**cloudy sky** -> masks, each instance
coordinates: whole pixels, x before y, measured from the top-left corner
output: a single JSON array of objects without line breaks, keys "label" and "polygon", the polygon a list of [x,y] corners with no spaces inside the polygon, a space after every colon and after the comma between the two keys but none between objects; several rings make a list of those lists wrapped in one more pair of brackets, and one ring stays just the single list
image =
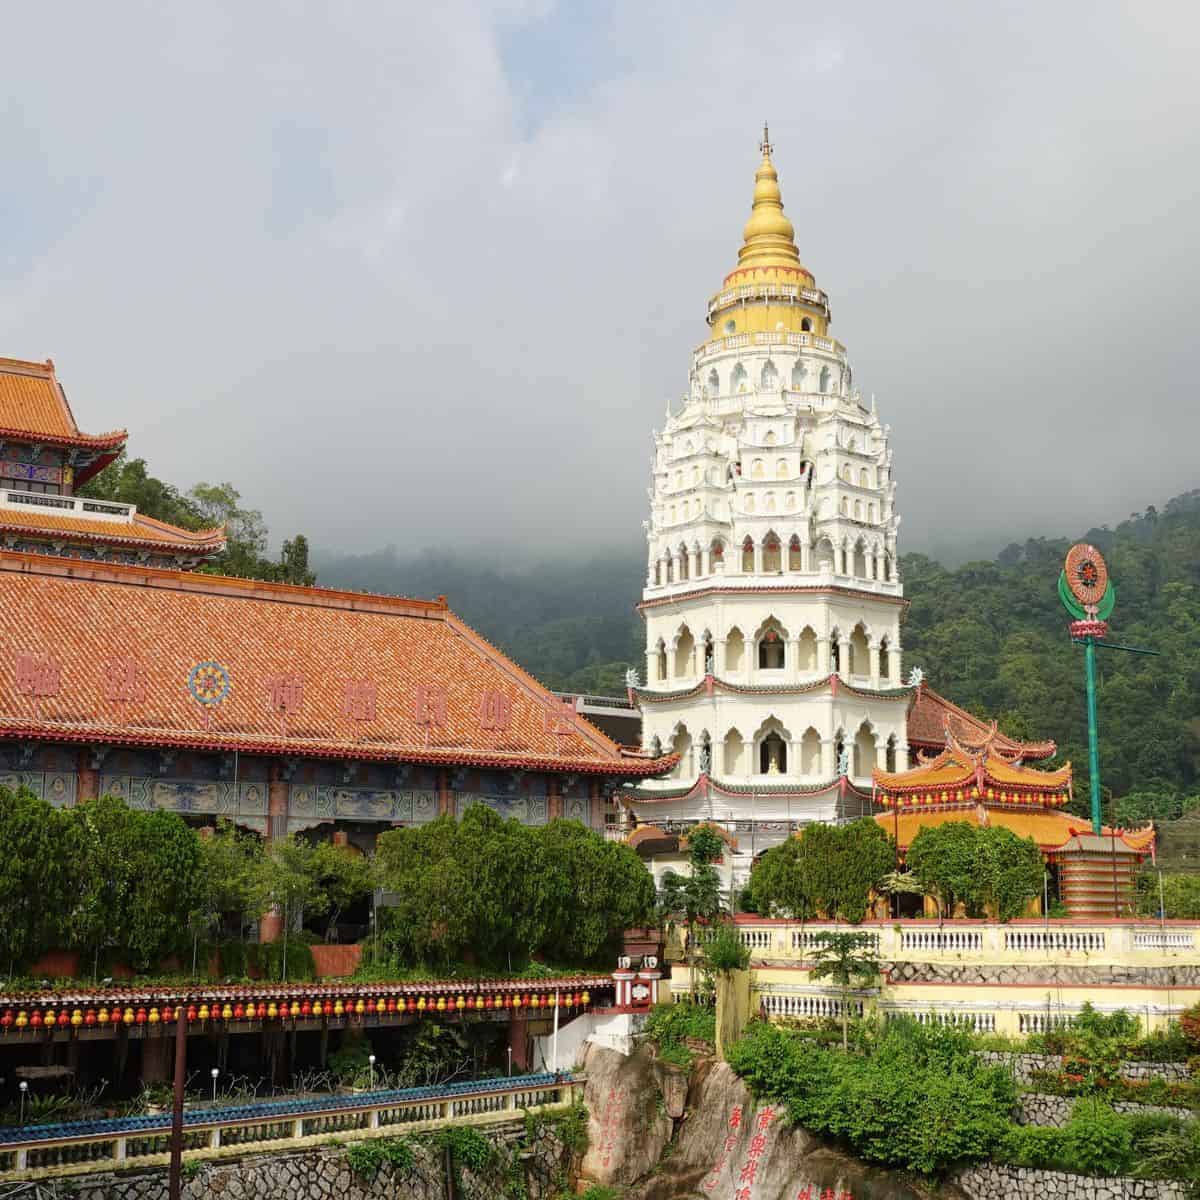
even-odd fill
[{"label": "cloudy sky", "polygon": [[7,10],[5,72],[0,88],[0,355],[54,359],[85,429],[129,428],[132,450],[172,482],[231,479],[279,535],[303,529],[322,548],[636,546],[645,509],[651,429],[685,386],[689,351],[705,336],[704,304],[736,259],[765,116],[803,259],[832,298],[835,330],[893,432],[904,548],[948,552],[1041,532],[1071,533],[1199,485],[1200,112],[1196,105],[1200,5],[1189,2],[854,3],[832,6],[442,0],[430,3],[61,3],[48,0]]}]

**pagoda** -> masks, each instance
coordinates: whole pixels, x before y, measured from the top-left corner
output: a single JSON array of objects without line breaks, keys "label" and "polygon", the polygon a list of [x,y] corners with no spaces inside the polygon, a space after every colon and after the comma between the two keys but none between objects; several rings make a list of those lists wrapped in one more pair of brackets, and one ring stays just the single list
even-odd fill
[{"label": "pagoda", "polygon": [[80,432],[51,359],[41,364],[0,357],[0,547],[60,557],[173,568],[195,567],[226,546],[223,529],[190,531],[139,514],[135,505],[78,496],[78,489],[118,457],[128,438],[125,430],[93,435]]},{"label": "pagoda", "polygon": [[910,691],[901,680],[900,618],[905,604],[897,566],[897,516],[888,429],[855,386],[846,347],[830,334],[830,299],[801,260],[792,223],[785,214],[772,147],[764,129],[750,212],[735,265],[706,305],[708,335],[692,355],[687,393],[655,434],[645,585],[639,609],[645,622],[646,676],[630,687],[643,715],[643,751],[679,756],[673,779],[648,781],[622,797],[633,821],[670,825],[714,820],[736,836],[732,883],[743,880],[755,855],[804,822],[838,820],[870,813],[873,769],[903,770],[909,761],[906,721]]},{"label": "pagoda", "polygon": [[920,830],[956,822],[1009,829],[1019,837],[1033,839],[1050,868],[1056,893],[1074,917],[1127,916],[1132,911],[1134,879],[1141,861],[1153,852],[1154,827],[1130,831],[1105,827],[1097,836],[1087,819],[1062,811],[1072,796],[1072,764],[1046,770],[1029,767],[1011,747],[1020,745],[1000,734],[993,722],[984,739],[972,745],[956,736],[947,719],[942,750],[935,755],[924,755],[910,771],[874,770],[875,800],[886,809],[874,818],[897,844],[898,855],[904,856]]}]

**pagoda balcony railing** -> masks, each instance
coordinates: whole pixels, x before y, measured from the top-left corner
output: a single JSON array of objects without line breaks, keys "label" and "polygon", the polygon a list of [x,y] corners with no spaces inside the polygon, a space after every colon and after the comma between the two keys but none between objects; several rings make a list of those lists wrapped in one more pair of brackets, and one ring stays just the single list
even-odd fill
[{"label": "pagoda balcony railing", "polygon": [[872,951],[885,962],[939,962],[968,961],[993,964],[1034,964],[1047,962],[1104,963],[1134,962],[1146,965],[1167,961],[1200,965],[1200,922],[1096,919],[1026,919],[1005,923],[959,919],[939,923],[933,920],[869,921],[857,926],[841,923],[770,920],[747,914],[736,918],[739,937],[758,960],[792,964],[810,960],[822,934],[830,932],[859,932],[870,939]]},{"label": "pagoda balcony railing", "polygon": [[75,497],[43,493],[36,493],[15,489],[0,489],[0,507],[24,509],[39,508],[95,519],[126,523],[130,522],[136,513],[136,505],[94,499],[85,497]]},{"label": "pagoda balcony railing", "polygon": [[693,353],[693,363],[698,364],[716,355],[727,351],[760,346],[773,346],[815,349],[838,355],[845,355],[845,346],[836,340],[811,333],[801,333],[765,331],[752,333],[739,333],[713,339],[700,347]]},{"label": "pagoda balcony railing", "polygon": [[745,285],[725,290],[712,297],[708,303],[707,314],[710,321],[713,313],[741,300],[777,300],[808,303],[828,312],[828,300],[826,294],[818,289],[775,283]]}]

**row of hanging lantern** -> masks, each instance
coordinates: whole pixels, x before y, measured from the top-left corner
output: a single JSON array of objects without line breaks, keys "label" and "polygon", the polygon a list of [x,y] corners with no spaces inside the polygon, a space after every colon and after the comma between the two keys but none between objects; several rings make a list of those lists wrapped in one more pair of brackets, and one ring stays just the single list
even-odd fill
[{"label": "row of hanging lantern", "polygon": [[[307,998],[297,1001],[221,1001],[186,1005],[187,1022],[211,1022],[316,1019],[345,1019],[416,1014],[460,1015],[469,1012],[508,1011],[515,1012],[583,1008],[591,1003],[591,993],[585,989],[577,992],[545,993],[506,992],[492,994],[347,998]],[[168,1004],[136,1007],[115,1005],[85,1008],[5,1009],[0,1017],[0,1028],[6,1033],[11,1030],[45,1030],[118,1026],[152,1026],[175,1021],[176,1009]]]}]

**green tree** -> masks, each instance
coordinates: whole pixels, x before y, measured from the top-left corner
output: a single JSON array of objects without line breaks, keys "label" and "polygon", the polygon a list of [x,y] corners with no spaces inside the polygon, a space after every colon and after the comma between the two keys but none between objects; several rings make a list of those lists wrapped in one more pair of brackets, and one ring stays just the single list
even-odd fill
[{"label": "green tree", "polygon": [[1002,922],[1021,915],[1030,901],[1042,891],[1044,867],[1040,851],[1032,839],[1020,839],[1010,830],[996,826],[980,827],[964,820],[921,828],[907,853],[908,866],[920,889],[937,899],[941,916],[951,916],[960,902],[969,917],[980,918],[993,911]]},{"label": "green tree", "polygon": [[719,876],[713,864],[724,852],[724,841],[710,826],[698,825],[692,829],[687,838],[689,873],[685,877],[670,869],[664,872],[660,880],[659,903],[660,912],[671,925],[682,919],[686,932],[686,950],[690,971],[690,988],[693,1001],[697,990],[697,943],[696,928],[699,923],[713,921],[722,914],[723,908]]},{"label": "green tree", "polygon": [[318,891],[326,903],[327,933],[328,939],[342,911],[371,894],[373,883],[373,872],[369,861],[358,849],[323,841],[314,847],[311,863],[311,869]]},{"label": "green tree", "polygon": [[200,839],[178,814],[161,811],[129,811],[122,849],[123,861],[129,864],[130,877],[126,893],[126,933],[121,948],[128,952],[132,966],[144,970],[156,967],[170,954],[182,951],[186,942],[188,917],[197,909],[202,892]]},{"label": "green tree", "polygon": [[0,786],[0,910],[0,959],[7,967],[10,978],[16,965],[30,960],[50,948],[68,898],[66,885],[69,873],[64,815],[23,787],[14,791]]},{"label": "green tree", "polygon": [[270,843],[259,864],[255,891],[261,911],[275,910],[280,914],[283,931],[282,982],[287,980],[287,947],[291,930],[302,925],[306,915],[321,914],[329,909],[329,897],[321,886],[318,870],[318,851],[313,845],[293,835]]},{"label": "green tree", "polygon": [[1010,830],[996,825],[977,830],[978,873],[982,883],[982,909],[994,911],[1000,921],[1009,921],[1022,915],[1032,899],[1042,892],[1045,867],[1040,850],[1032,838],[1021,839]]},{"label": "green tree", "polygon": [[201,934],[219,935],[224,919],[235,918],[239,938],[244,938],[247,925],[262,915],[257,891],[263,842],[252,834],[239,830],[232,822],[221,820],[211,835],[200,839],[200,894],[190,921],[193,933],[193,975],[196,970],[196,949]]},{"label": "green tree", "polygon": [[850,990],[857,986],[871,986],[880,974],[880,963],[875,950],[875,938],[865,933],[822,931],[814,935],[813,963],[810,979],[831,979],[839,988],[840,996],[843,1051],[848,1049]]},{"label": "green tree", "polygon": [[925,894],[933,896],[937,902],[941,918],[953,916],[957,904],[961,902],[970,914],[973,908],[978,910],[982,884],[977,875],[977,827],[966,821],[952,821],[941,825],[922,827],[907,850],[907,865]]}]

